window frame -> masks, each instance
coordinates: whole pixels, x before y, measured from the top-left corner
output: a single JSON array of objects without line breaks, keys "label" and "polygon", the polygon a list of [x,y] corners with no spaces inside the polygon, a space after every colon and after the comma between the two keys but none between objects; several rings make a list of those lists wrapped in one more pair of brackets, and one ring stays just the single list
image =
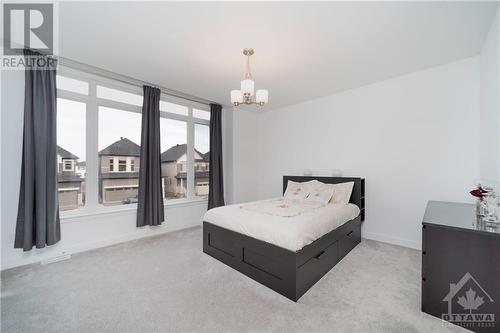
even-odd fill
[{"label": "window frame", "polygon": [[[106,206],[99,203],[99,185],[98,128],[99,124],[98,115],[100,106],[138,113],[142,114],[142,107],[112,100],[97,97],[97,85],[134,94],[143,95],[142,87],[140,87],[61,65],[58,70],[58,75],[86,82],[90,87],[87,95],[65,90],[58,87],[57,92],[57,98],[62,98],[79,102],[86,104],[86,128],[85,132],[86,150],[86,206],[73,210],[60,212],[62,222],[69,222],[77,218],[86,216],[119,213],[137,210],[137,204]],[[209,112],[210,108],[208,105],[161,93],[159,100],[188,107],[188,115],[183,115],[166,111],[160,111],[160,117],[186,122],[187,134],[187,191],[186,198],[172,199],[164,199],[164,206],[188,206],[202,202],[206,202],[208,198],[200,198],[195,195],[194,144],[195,124],[210,125],[210,120],[194,118],[192,109],[197,109]],[[118,165],[113,165],[114,172],[118,172]],[[64,219],[72,219],[67,221]]]}]

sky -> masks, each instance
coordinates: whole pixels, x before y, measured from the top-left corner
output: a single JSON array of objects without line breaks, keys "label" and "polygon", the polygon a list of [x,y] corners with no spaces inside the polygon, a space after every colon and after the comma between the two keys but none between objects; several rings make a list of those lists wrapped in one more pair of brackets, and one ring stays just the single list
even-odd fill
[{"label": "sky", "polygon": [[[80,158],[79,161],[86,161],[85,146],[85,104],[79,102],[61,99],[58,99],[57,139],[58,145],[76,155]],[[100,106],[99,111],[98,148],[100,150],[119,140],[121,137],[125,137],[140,145],[141,133],[141,114],[109,108]],[[163,152],[172,146],[179,144],[185,144],[187,139],[187,129],[186,122],[163,118],[160,118],[160,127],[161,151]],[[208,152],[209,148],[209,127],[204,125],[195,124],[195,149],[202,153]]]}]

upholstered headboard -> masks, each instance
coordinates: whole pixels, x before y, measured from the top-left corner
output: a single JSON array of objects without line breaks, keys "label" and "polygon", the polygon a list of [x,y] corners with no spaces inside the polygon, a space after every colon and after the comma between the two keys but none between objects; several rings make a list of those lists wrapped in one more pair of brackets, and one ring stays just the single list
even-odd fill
[{"label": "upholstered headboard", "polygon": [[360,208],[361,212],[361,220],[363,221],[365,218],[365,178],[347,177],[335,177],[313,176],[283,176],[283,193],[285,193],[287,185],[289,180],[297,182],[304,182],[312,180],[317,180],[324,183],[333,184],[348,182],[354,182],[354,185],[350,200],[350,203],[356,204]]}]

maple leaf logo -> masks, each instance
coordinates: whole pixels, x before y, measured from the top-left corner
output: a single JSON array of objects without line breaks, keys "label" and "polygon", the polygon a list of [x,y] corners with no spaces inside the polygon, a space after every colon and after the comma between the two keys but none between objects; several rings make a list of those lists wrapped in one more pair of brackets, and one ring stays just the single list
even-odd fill
[{"label": "maple leaf logo", "polygon": [[470,288],[469,289],[466,293],[464,298],[464,296],[459,297],[457,303],[462,306],[465,310],[469,310],[471,314],[473,310],[477,310],[484,302],[483,297],[476,296],[476,292]]}]

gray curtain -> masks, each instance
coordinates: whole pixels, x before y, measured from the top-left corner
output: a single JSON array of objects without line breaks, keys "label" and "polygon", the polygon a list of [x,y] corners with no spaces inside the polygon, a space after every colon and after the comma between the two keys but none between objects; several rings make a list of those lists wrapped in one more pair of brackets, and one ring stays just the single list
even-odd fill
[{"label": "gray curtain", "polygon": [[[25,251],[31,250],[33,246],[40,248],[57,243],[60,239],[60,225],[57,190],[57,160],[56,153],[57,137],[56,132],[57,122],[56,77],[55,66],[36,69],[28,65],[25,69],[25,91],[24,124],[21,179],[15,239],[14,248],[21,248]],[[44,57],[38,64],[49,63],[48,58],[30,50],[24,50],[25,57]]]},{"label": "gray curtain", "polygon": [[209,159],[210,163],[209,172],[209,184],[208,209],[209,209],[225,205],[224,200],[223,170],[222,139],[222,109],[221,105],[215,104],[210,104],[210,144]]},{"label": "gray curtain", "polygon": [[160,225],[164,220],[164,213],[162,189],[161,178],[161,162],[160,139],[160,112],[159,108],[160,96],[160,89],[147,86],[144,86],[144,93],[142,115],[141,150],[139,177],[138,205],[137,216],[137,227],[148,225]]}]

